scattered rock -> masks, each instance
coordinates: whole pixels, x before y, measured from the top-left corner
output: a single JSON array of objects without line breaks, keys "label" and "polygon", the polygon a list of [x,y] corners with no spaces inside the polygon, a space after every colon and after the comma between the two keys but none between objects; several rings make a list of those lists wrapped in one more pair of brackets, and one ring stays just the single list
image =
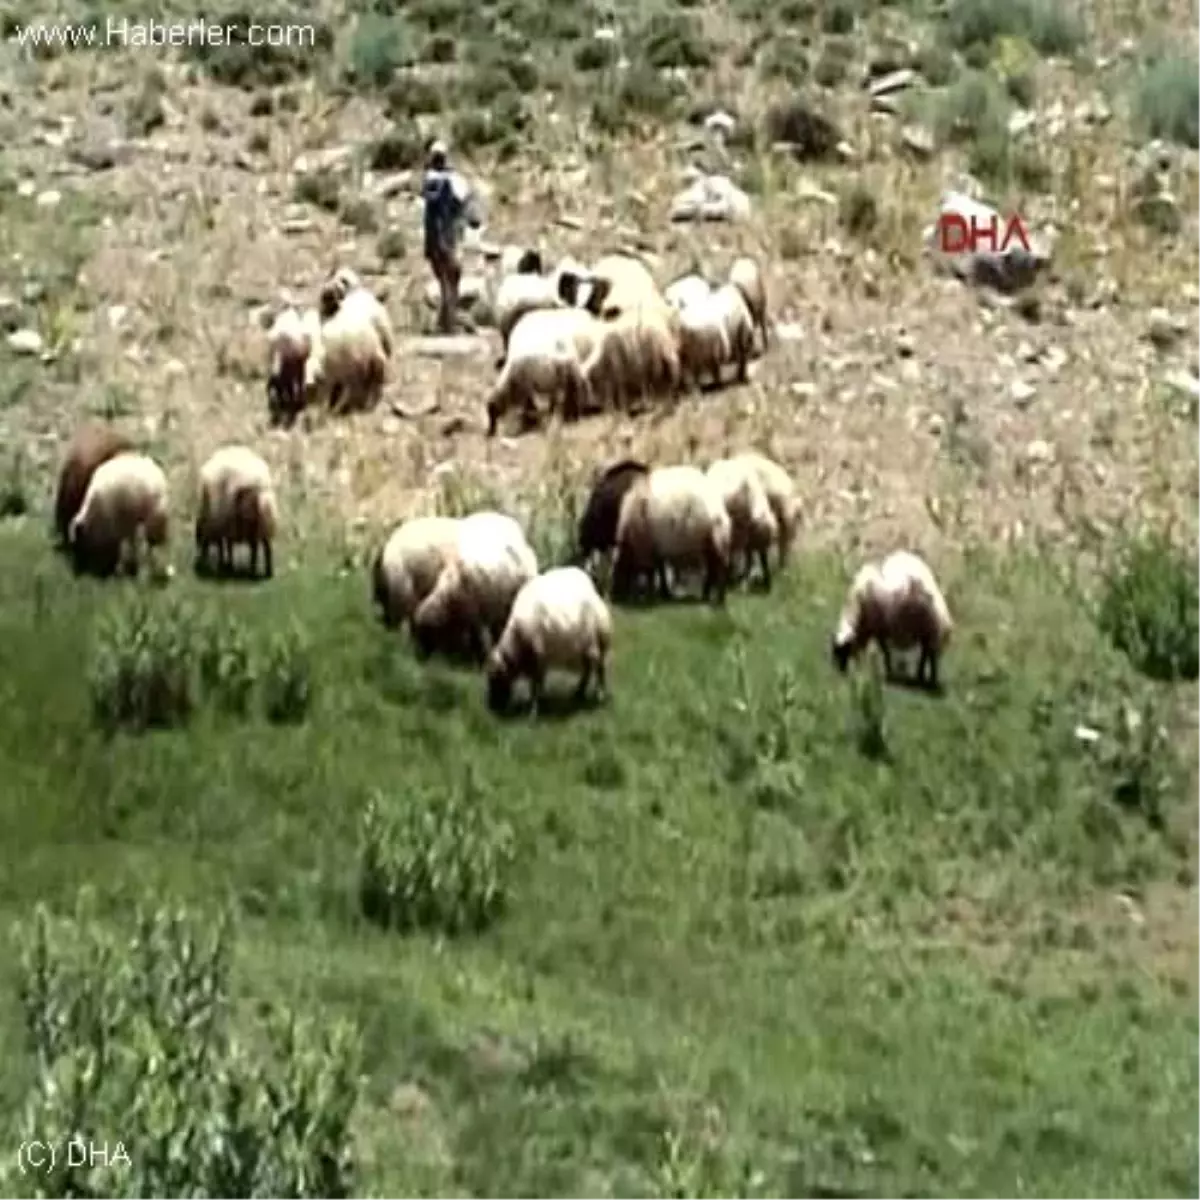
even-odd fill
[{"label": "scattered rock", "polygon": [[38,194],[35,202],[38,207],[43,208],[53,208],[58,206],[62,199],[62,193],[57,190],[51,189]]},{"label": "scattered rock", "polygon": [[1041,360],[1042,369],[1046,376],[1052,378],[1059,374],[1068,361],[1068,353],[1059,346],[1052,346],[1045,353]]},{"label": "scattered rock", "polygon": [[1143,225],[1165,234],[1178,234],[1182,228],[1183,222],[1182,211],[1178,201],[1170,190],[1165,188],[1140,196],[1134,201],[1132,210],[1134,215]]},{"label": "scattered rock", "polygon": [[69,159],[86,170],[97,172],[111,169],[127,161],[132,153],[130,145],[112,131],[94,128],[86,131],[76,142],[69,146],[67,153]]},{"label": "scattered rock", "polygon": [[915,350],[915,344],[911,335],[905,331],[901,331],[897,337],[895,346],[898,356],[904,359],[911,358]]},{"label": "scattered rock", "polygon": [[405,350],[422,357],[438,359],[452,357],[466,357],[488,355],[491,351],[491,344],[486,337],[470,334],[461,335],[417,337],[405,340]]},{"label": "scattered rock", "polygon": [[837,207],[838,199],[836,195],[821,188],[810,180],[801,178],[796,186],[796,194],[798,199],[815,201],[831,208]]},{"label": "scattered rock", "polygon": [[[486,298],[488,289],[487,282],[481,275],[465,275],[460,279],[459,288],[458,305],[460,309],[470,309]],[[439,306],[441,294],[437,282],[432,280],[426,285],[424,296],[427,306],[435,309]]]},{"label": "scattered rock", "polygon": [[1025,460],[1031,466],[1045,465],[1053,461],[1054,453],[1049,443],[1041,439],[1036,439],[1028,444],[1025,449]]},{"label": "scattered rock", "polygon": [[349,169],[354,148],[347,145],[340,145],[302,154],[294,161],[292,169],[298,175],[319,174]]},{"label": "scattered rock", "polygon": [[717,110],[706,117],[703,123],[705,129],[709,132],[724,136],[728,136],[733,133],[736,127],[736,118],[724,110]]},{"label": "scattered rock", "polygon": [[23,328],[8,335],[7,342],[10,349],[17,354],[33,356],[41,354],[44,349],[44,340],[36,330],[29,328]]},{"label": "scattered rock", "polygon": [[1010,136],[1018,137],[1032,129],[1037,122],[1036,114],[1028,110],[1018,109],[1011,114],[1008,120],[1007,126]]},{"label": "scattered rock", "polygon": [[1164,351],[1175,345],[1187,331],[1186,322],[1170,313],[1167,309],[1159,307],[1152,310],[1150,314],[1146,337],[1158,350]]},{"label": "scattered rock", "polygon": [[283,233],[289,235],[296,235],[305,233],[311,231],[314,227],[314,223],[311,219],[303,217],[295,217],[284,220],[280,227]]},{"label": "scattered rock", "polygon": [[675,222],[712,221],[737,221],[746,219],[750,215],[751,203],[748,194],[723,175],[710,175],[698,181],[678,194],[673,201],[670,212],[670,221]]},{"label": "scattered rock", "polygon": [[902,147],[915,157],[922,160],[927,160],[932,157],[936,149],[936,144],[931,133],[922,127],[915,125],[908,125],[900,132],[900,143]]},{"label": "scattered rock", "polygon": [[871,108],[872,112],[894,116],[899,116],[902,110],[901,98],[897,95],[871,96]]},{"label": "scattered rock", "polygon": [[1163,382],[1169,389],[1192,400],[1200,400],[1200,378],[1193,374],[1183,371],[1175,371],[1164,377]]},{"label": "scattered rock", "polygon": [[803,328],[799,324],[793,323],[781,323],[776,326],[776,334],[779,339],[785,341],[796,341],[801,340],[804,336]]},{"label": "scattered rock", "polygon": [[868,85],[868,90],[873,97],[879,97],[905,90],[917,79],[917,72],[910,68],[902,68],[872,80]]},{"label": "scattered rock", "polygon": [[556,224],[560,227],[575,231],[582,231],[585,225],[581,219],[567,215],[563,215],[556,218]]},{"label": "scattered rock", "polygon": [[26,198],[30,198],[34,196],[36,191],[36,185],[34,181],[30,179],[24,179],[18,182],[16,190],[19,197]]},{"label": "scattered rock", "polygon": [[0,332],[10,333],[20,328],[22,313],[22,305],[16,298],[8,294],[0,294]]},{"label": "scattered rock", "polygon": [[1027,408],[1036,394],[1036,389],[1032,384],[1020,379],[1015,379],[1010,387],[1010,395],[1014,404],[1018,409],[1023,410]]},{"label": "scattered rock", "polygon": [[859,157],[858,151],[852,143],[847,140],[843,139],[838,141],[835,147],[835,153],[837,158],[844,163],[852,163],[857,161]]},{"label": "scattered rock", "polygon": [[107,311],[107,315],[110,328],[114,330],[119,329],[124,322],[129,310],[127,306],[123,305],[111,305]]},{"label": "scattered rock", "polygon": [[400,170],[375,177],[371,181],[369,188],[371,194],[380,199],[387,199],[412,188],[414,181],[413,171]]}]

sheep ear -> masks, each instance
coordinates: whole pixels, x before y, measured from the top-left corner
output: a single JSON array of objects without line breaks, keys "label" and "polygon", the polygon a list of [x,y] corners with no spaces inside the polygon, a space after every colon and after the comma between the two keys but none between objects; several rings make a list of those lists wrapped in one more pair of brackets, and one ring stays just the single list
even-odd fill
[{"label": "sheep ear", "polygon": [[603,306],[612,288],[612,280],[607,278],[598,278],[593,276],[591,280],[592,287],[587,306],[595,314],[602,314]]}]

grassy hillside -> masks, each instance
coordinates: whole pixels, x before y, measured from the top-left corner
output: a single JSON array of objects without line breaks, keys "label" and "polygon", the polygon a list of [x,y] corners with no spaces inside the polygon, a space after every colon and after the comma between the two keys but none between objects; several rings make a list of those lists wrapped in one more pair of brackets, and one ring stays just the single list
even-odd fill
[{"label": "grassy hillside", "polygon": [[[407,4],[315,4],[316,51],[0,53],[0,797],[2,917],[30,938],[37,904],[69,915],[84,884],[94,897],[83,925],[116,947],[0,958],[0,1108],[28,1138],[71,1127],[128,1146],[134,1173],[2,1176],[4,1189],[51,1194],[339,1194],[1195,1195],[1196,1189],[1196,600],[1197,82],[1194,4],[826,3],[574,6],[413,0]],[[407,514],[494,502],[531,516],[540,554],[555,561],[592,468],[627,452],[680,462],[755,445],[788,464],[806,502],[796,558],[771,595],[618,614],[611,705],[534,722],[490,716],[477,674],[416,661],[372,620],[364,562],[384,530]],[[669,413],[606,417],[489,443],[481,429],[494,349],[485,303],[469,314],[483,336],[447,350],[431,345],[412,171],[434,130],[488,194],[488,239],[589,258],[614,245],[640,246],[664,280],[695,261],[717,273],[742,251],[765,262],[777,337],[746,386],[690,398]],[[109,416],[161,458],[173,482],[178,579],[163,591],[75,580],[47,547],[50,495],[63,437],[87,414]],[[307,301],[335,262],[355,266],[385,296],[402,339],[379,411],[282,433],[267,430],[260,314],[286,287]],[[940,699],[833,672],[827,646],[846,583],[860,559],[906,543],[934,562],[959,622]],[[196,465],[230,439],[259,448],[279,479],[285,518],[274,582],[257,588],[194,581],[187,545]],[[936,277],[919,250],[940,189],[969,170],[992,201],[1055,238],[1054,268],[1014,305]],[[689,165],[726,173],[751,196],[751,217],[735,225],[672,226],[666,213]],[[136,906],[186,906],[204,935],[232,914],[231,973],[152,924],[133,934]],[[268,1070],[260,1007],[281,1003],[316,1023]],[[871,102],[863,77],[903,66],[917,73],[889,112]],[[698,121],[717,105],[737,119],[723,146]],[[323,1041],[344,1020],[361,1043],[358,1059]],[[140,713],[168,719],[164,729],[105,728]],[[0,28],[16,30],[29,6],[0,0]],[[483,253],[470,249],[466,270],[494,283]]]}]

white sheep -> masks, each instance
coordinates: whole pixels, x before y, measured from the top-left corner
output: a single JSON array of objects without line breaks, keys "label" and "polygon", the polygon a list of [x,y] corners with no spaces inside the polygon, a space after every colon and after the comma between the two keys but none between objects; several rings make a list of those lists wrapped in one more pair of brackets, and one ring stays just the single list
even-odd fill
[{"label": "white sheep", "polygon": [[767,349],[769,337],[768,328],[767,295],[762,272],[756,260],[748,256],[743,256],[736,259],[729,269],[728,282],[737,287],[742,294],[748,307],[755,325],[761,335],[763,351]]},{"label": "white sheep", "polygon": [[587,311],[571,308],[527,312],[515,325],[510,336],[505,363],[487,400],[488,436],[495,436],[501,417],[515,408],[521,409],[527,424],[536,420],[538,395],[546,397],[553,409],[561,402],[564,418],[573,419],[592,407],[591,395],[581,365],[599,339],[602,324]]},{"label": "white sheep", "polygon": [[385,306],[373,292],[363,284],[358,274],[348,267],[338,269],[322,289],[320,299],[320,313],[322,320],[327,321],[340,311],[366,321],[375,329],[386,357],[390,358],[395,342],[394,332],[390,316]]},{"label": "white sheep", "polygon": [[710,308],[723,327],[729,342],[729,355],[727,361],[737,364],[736,378],[740,382],[746,382],[748,375],[748,361],[753,354],[755,334],[754,319],[742,293],[736,286],[727,283],[714,289],[709,298],[695,306],[706,310]]},{"label": "white sheep", "polygon": [[299,310],[290,305],[277,315],[267,335],[269,358],[267,389],[269,413],[274,421],[293,418],[305,407],[307,366],[310,356],[319,345],[321,336],[321,319],[316,309]]},{"label": "white sheep", "polygon": [[538,573],[537,559],[518,523],[501,513],[476,513],[461,519],[452,554],[432,591],[417,608],[412,621],[412,632],[419,652],[425,656],[437,649],[468,648],[478,662],[485,660],[489,641],[494,644],[504,630],[514,598],[522,585]]},{"label": "white sheep", "polygon": [[779,536],[779,527],[766,493],[755,470],[744,458],[719,459],[708,468],[707,477],[721,494],[731,521],[731,553],[733,557],[744,556],[747,571],[753,557],[758,556],[764,585],[769,588],[771,584],[769,553]]},{"label": "white sheep", "polygon": [[722,496],[703,471],[691,465],[658,467],[635,479],[624,496],[618,522],[613,572],[613,595],[627,594],[636,575],[656,575],[662,597],[671,596],[665,569],[669,566],[678,572],[702,565],[704,572],[703,596],[723,604],[731,562],[732,526]]},{"label": "white sheep", "polygon": [[766,494],[778,526],[779,564],[783,566],[787,559],[798,528],[800,517],[800,501],[789,473],[781,466],[769,458],[755,451],[747,451],[733,456],[734,460],[744,463],[755,473]]},{"label": "white sheep", "polygon": [[351,306],[342,305],[333,316],[322,322],[320,334],[305,364],[305,393],[334,412],[372,408],[381,397],[387,374],[387,355],[375,324],[366,313]]},{"label": "white sheep", "polygon": [[198,560],[206,566],[211,546],[216,545],[219,570],[232,570],[234,547],[240,544],[248,545],[250,572],[256,573],[260,545],[263,552],[264,575],[269,579],[273,574],[273,545],[278,525],[278,508],[269,467],[257,453],[243,445],[229,445],[216,450],[203,465],[199,473],[199,502],[195,525],[195,538]]},{"label": "white sheep", "polygon": [[664,290],[664,300],[678,311],[682,311],[697,299],[703,299],[713,290],[710,282],[699,273],[691,272],[672,281]]},{"label": "white sheep", "polygon": [[689,303],[679,310],[678,325],[679,359],[682,376],[697,387],[705,377],[715,387],[721,383],[723,366],[733,359],[733,348],[722,310],[710,292],[693,296]]},{"label": "white sheep", "polygon": [[[127,452],[115,455],[97,467],[91,478],[82,505],[69,524],[67,538],[76,568],[109,575],[120,566],[123,552],[128,553],[127,564],[133,574],[138,570],[138,533],[142,534],[151,552],[164,548],[168,537],[169,495],[166,477],[160,466],[145,454]],[[174,573],[168,565],[161,574],[169,578]]]},{"label": "white sheep", "polygon": [[594,676],[600,698],[607,692],[607,663],[612,641],[612,616],[587,572],[573,565],[550,569],[526,582],[514,598],[509,618],[487,662],[487,691],[489,706],[498,711],[508,707],[514,683],[521,678],[529,679],[533,713],[539,708],[547,672],[552,669],[581,672],[574,700],[582,704]]},{"label": "white sheep", "polygon": [[683,377],[679,348],[678,315],[665,304],[629,308],[601,321],[599,341],[583,365],[584,378],[594,403],[605,408],[629,408],[632,402],[645,396],[670,396],[679,392]]},{"label": "white sheep", "polygon": [[453,555],[458,536],[459,519],[445,516],[420,516],[405,521],[395,528],[378,551],[372,565],[372,592],[386,628],[395,628],[410,620],[418,607],[433,590],[442,571]]},{"label": "white sheep", "polygon": [[866,563],[853,578],[832,642],[832,657],[837,668],[845,673],[851,660],[874,640],[879,645],[888,679],[895,679],[891,651],[920,647],[915,681],[937,689],[939,658],[949,643],[954,627],[947,603],[931,569],[919,556],[907,551],[896,551],[877,563]]}]

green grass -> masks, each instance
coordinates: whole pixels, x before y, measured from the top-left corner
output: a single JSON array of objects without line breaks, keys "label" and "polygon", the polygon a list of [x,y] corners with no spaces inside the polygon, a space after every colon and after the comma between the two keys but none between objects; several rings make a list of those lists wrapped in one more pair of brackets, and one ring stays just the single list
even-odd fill
[{"label": "green grass", "polygon": [[[355,1118],[363,1189],[379,1194],[1178,1195],[1196,1194],[1196,1011],[1193,991],[1096,923],[1118,893],[1191,884],[1195,811],[1180,754],[1157,741],[1151,758],[1118,735],[1129,714],[1170,707],[1173,688],[1140,678],[1043,562],[973,555],[942,569],[958,622],[941,699],[837,677],[826,649],[846,581],[842,564],[801,554],[770,597],[734,595],[726,613],[695,605],[617,614],[611,705],[561,719],[493,718],[478,674],[414,662],[402,636],[384,634],[371,617],[365,572],[340,575],[315,559],[261,587],[202,585],[185,576],[144,603],[195,613],[203,630],[238,625],[235,676],[253,672],[293,623],[307,639],[309,707],[296,722],[271,724],[258,705],[195,704],[176,728],[111,736],[94,725],[89,677],[96,634],[131,603],[132,585],[73,582],[45,548],[40,526],[0,525],[0,819],[6,832],[0,899],[6,919],[28,919],[36,901],[67,910],[82,883],[96,887],[98,920],[126,921],[136,900],[232,907],[239,923],[233,990],[243,1002],[282,1000],[324,1021],[345,1017],[360,1028],[369,1078]],[[461,921],[379,928],[360,913],[361,832],[371,802],[411,831],[433,812],[435,863],[458,865],[435,802],[468,790],[487,819],[470,825],[480,846],[502,825],[512,859],[486,858],[506,901],[468,932]],[[0,966],[0,1112],[16,1112],[34,1075],[17,1022],[14,961]],[[1080,723],[1101,731],[1097,744],[1076,737]]]},{"label": "green grass", "polygon": [[1134,117],[1142,132],[1152,137],[1165,139],[1187,146],[1200,147],[1200,67],[1194,54],[1167,53],[1153,57],[1142,66],[1136,77],[1134,100]]}]

